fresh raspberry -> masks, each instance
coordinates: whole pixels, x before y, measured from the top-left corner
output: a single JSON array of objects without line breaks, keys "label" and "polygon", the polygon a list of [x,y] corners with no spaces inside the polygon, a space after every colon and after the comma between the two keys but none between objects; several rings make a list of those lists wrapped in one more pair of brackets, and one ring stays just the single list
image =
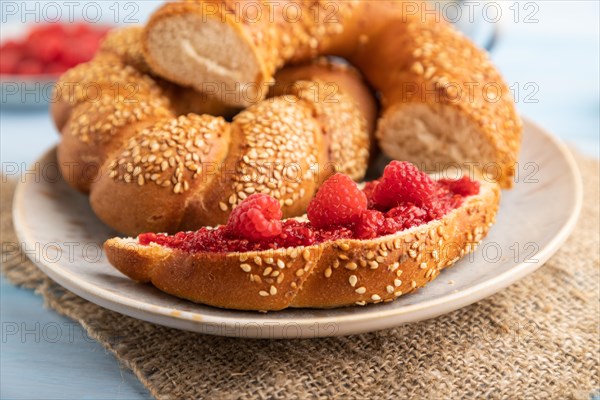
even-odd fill
[{"label": "fresh raspberry", "polygon": [[379,180],[375,180],[367,182],[366,181],[364,188],[363,187],[363,192],[367,198],[368,205],[366,206],[370,209],[373,208],[374,204],[373,203],[373,194],[376,187],[379,183]]},{"label": "fresh raspberry", "polygon": [[272,238],[278,236],[282,231],[282,213],[279,202],[271,196],[264,194],[253,194],[247,198],[232,211],[227,222],[227,231],[230,236],[253,241],[259,241]]},{"label": "fresh raspberry", "polygon": [[375,188],[373,194],[373,201],[376,208],[383,210],[387,210],[404,203],[413,203],[418,206],[428,205],[429,200],[436,194],[436,183],[426,174],[418,170],[416,166],[408,162],[392,161],[385,169],[379,184]]},{"label": "fresh raspberry", "polygon": [[385,218],[379,232],[380,235],[386,235],[393,234],[402,230],[405,229],[401,221],[399,221],[393,218]]},{"label": "fresh raspberry", "polygon": [[363,211],[367,209],[367,200],[365,195],[349,177],[340,173],[336,173],[322,184],[315,197],[310,203],[307,210],[308,217],[313,226],[317,228],[322,228],[340,225],[347,225],[355,222]]},{"label": "fresh raspberry", "polygon": [[1,53],[0,62],[0,74],[12,74],[16,73],[19,62],[21,58],[20,54],[16,51],[11,50],[9,51],[5,51],[0,49]]},{"label": "fresh raspberry", "polygon": [[34,59],[25,59],[20,61],[16,68],[19,74],[28,75],[34,75],[39,74],[43,72],[43,65],[38,61]]},{"label": "fresh raspberry", "polygon": [[384,215],[380,211],[374,210],[365,210],[361,215],[354,228],[354,233],[357,239],[370,239],[376,237],[379,233],[384,223],[385,219]]},{"label": "fresh raspberry", "polygon": [[473,181],[466,176],[464,176],[457,180],[443,179],[439,181],[441,183],[447,186],[450,191],[454,193],[464,197],[478,194],[480,189],[480,182],[476,181]]},{"label": "fresh raspberry", "polygon": [[404,204],[393,208],[386,213],[386,217],[387,217],[396,221],[400,224],[400,229],[406,229],[423,224],[429,221],[430,217],[427,212],[427,211],[423,209],[412,204]]}]

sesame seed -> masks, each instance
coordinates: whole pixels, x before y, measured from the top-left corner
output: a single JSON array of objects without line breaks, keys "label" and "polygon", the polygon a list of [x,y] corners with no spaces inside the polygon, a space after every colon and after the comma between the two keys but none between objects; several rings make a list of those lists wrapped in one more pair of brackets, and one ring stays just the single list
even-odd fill
[{"label": "sesame seed", "polygon": [[366,293],[366,288],[364,287],[360,287],[356,289],[355,288],[355,292],[358,294],[362,294]]},{"label": "sesame seed", "polygon": [[277,288],[275,286],[271,285],[269,292],[271,296],[272,295],[273,296],[277,294]]},{"label": "sesame seed", "polygon": [[402,282],[400,279],[395,279],[394,282],[394,284],[396,287],[401,286]]},{"label": "sesame seed", "polygon": [[339,259],[344,260],[349,260],[349,257],[347,255],[343,254],[340,254],[338,255]]},{"label": "sesame seed", "polygon": [[423,262],[424,263],[421,263],[419,267],[422,269],[426,269],[427,267],[427,263]]},{"label": "sesame seed", "polygon": [[349,282],[352,287],[355,287],[358,281],[358,279],[356,275],[351,275],[349,278]]},{"label": "sesame seed", "polygon": [[381,300],[381,297],[379,295],[375,294],[374,293],[371,297],[371,298],[373,301],[377,301]]},{"label": "sesame seed", "polygon": [[324,276],[327,278],[331,277],[332,273],[332,269],[328,267],[324,272]]},{"label": "sesame seed", "polygon": [[302,277],[300,276],[304,275],[304,270],[302,269],[298,269],[295,274],[298,277]]},{"label": "sesame seed", "polygon": [[309,261],[310,257],[310,252],[306,249],[305,249],[302,254],[303,258],[305,261]]},{"label": "sesame seed", "polygon": [[413,289],[416,288],[417,284],[416,281],[412,280],[411,282],[411,286]]},{"label": "sesame seed", "polygon": [[390,294],[394,292],[394,287],[390,285],[389,284],[386,288],[386,291]]},{"label": "sesame seed", "polygon": [[219,207],[222,211],[226,211],[228,210],[228,206],[224,203],[223,202],[219,202]]},{"label": "sesame seed", "polygon": [[342,250],[346,251],[349,250],[350,247],[349,244],[345,243],[341,243],[339,246]]},{"label": "sesame seed", "polygon": [[263,272],[263,274],[261,275],[265,276],[269,275],[273,270],[271,267],[267,267]]},{"label": "sesame seed", "polygon": [[244,264],[240,264],[240,268],[245,272],[247,272],[247,273],[251,271],[251,266],[249,264],[245,263]]},{"label": "sesame seed", "polygon": [[257,266],[261,266],[262,264],[262,260],[259,256],[255,256],[253,259],[254,262]]},{"label": "sesame seed", "polygon": [[352,262],[345,264],[345,268],[349,270],[356,270],[358,266],[357,265],[356,263]]},{"label": "sesame seed", "polygon": [[277,265],[280,269],[284,269],[286,266],[283,260],[279,259],[278,258],[276,265],[277,263]]},{"label": "sesame seed", "polygon": [[419,62],[417,61],[412,65],[411,70],[415,73],[419,75],[422,75],[424,72],[425,71],[423,65]]},{"label": "sesame seed", "polygon": [[269,293],[263,290],[261,290],[260,292],[259,290],[259,295],[263,297],[269,296]]},{"label": "sesame seed", "polygon": [[395,293],[394,291],[394,296],[398,297],[402,295],[402,291],[396,291]]},{"label": "sesame seed", "polygon": [[376,261],[369,261],[368,263],[370,267],[370,269],[374,269],[373,270],[378,268],[379,267],[379,263]]},{"label": "sesame seed", "polygon": [[248,255],[244,253],[245,254],[241,254],[239,258],[240,261],[243,262],[247,260],[248,259]]}]

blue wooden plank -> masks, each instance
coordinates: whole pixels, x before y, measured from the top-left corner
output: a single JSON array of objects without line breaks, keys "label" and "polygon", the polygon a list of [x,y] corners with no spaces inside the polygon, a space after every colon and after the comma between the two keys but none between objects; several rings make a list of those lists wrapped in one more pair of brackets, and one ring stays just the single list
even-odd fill
[{"label": "blue wooden plank", "polygon": [[0,398],[5,399],[146,399],[151,397],[147,391],[130,371],[120,366],[117,360],[99,344],[86,336],[80,325],[43,307],[42,299],[31,291],[11,286],[3,277],[0,281],[0,319],[1,327],[0,354]]}]

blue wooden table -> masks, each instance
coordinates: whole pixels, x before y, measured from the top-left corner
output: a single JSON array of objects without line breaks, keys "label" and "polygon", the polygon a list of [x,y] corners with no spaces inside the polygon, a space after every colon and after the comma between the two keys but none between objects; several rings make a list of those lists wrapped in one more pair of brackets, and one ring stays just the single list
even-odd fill
[{"label": "blue wooden table", "polygon": [[[553,1],[519,2],[506,1],[501,3],[502,10],[500,39],[492,54],[493,59],[511,84],[520,112],[586,153],[598,157],[600,129],[599,124],[599,7],[597,1]],[[43,307],[42,300],[30,291],[13,287],[2,278],[0,286],[2,337],[0,344],[0,398],[89,399],[137,399],[150,397],[148,393],[130,372],[120,367],[117,361],[98,344],[87,338],[79,326]],[[57,142],[57,136],[46,110],[28,111],[3,108],[0,112],[1,154],[2,166],[33,162],[42,152]],[[142,21],[157,3],[145,2],[136,10],[121,10],[121,19],[125,12],[136,12],[135,16]],[[481,8],[474,8],[475,13],[482,12]],[[489,19],[495,19],[490,10]]]}]

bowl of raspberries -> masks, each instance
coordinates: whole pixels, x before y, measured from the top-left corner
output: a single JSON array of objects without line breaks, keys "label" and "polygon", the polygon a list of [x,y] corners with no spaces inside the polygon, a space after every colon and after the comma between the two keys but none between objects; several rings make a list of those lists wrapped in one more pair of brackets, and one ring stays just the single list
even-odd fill
[{"label": "bowl of raspberries", "polygon": [[2,39],[0,43],[0,64],[1,104],[6,105],[45,105],[52,100],[52,91],[54,83],[58,77],[71,68],[81,63],[91,60],[104,37],[111,28],[110,26],[83,22],[67,23],[56,22],[55,23],[19,24],[3,26]]}]

